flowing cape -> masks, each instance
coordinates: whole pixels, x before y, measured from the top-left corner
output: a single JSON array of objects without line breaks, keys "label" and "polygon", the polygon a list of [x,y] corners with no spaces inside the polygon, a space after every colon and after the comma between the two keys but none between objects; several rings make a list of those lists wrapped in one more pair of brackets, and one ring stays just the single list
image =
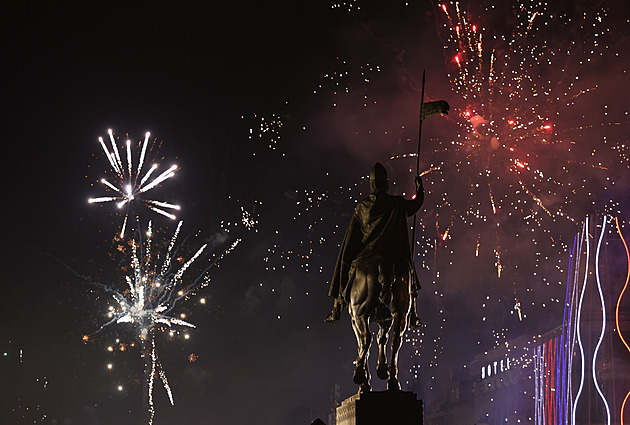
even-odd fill
[{"label": "flowing cape", "polygon": [[336,298],[344,294],[350,286],[352,277],[350,273],[353,264],[373,255],[382,255],[396,262],[404,261],[408,265],[414,280],[414,289],[419,289],[416,273],[412,258],[407,217],[414,214],[420,207],[422,202],[406,200],[401,196],[395,196],[384,193],[373,193],[361,201],[356,208],[342,242],[330,286],[329,295]]}]

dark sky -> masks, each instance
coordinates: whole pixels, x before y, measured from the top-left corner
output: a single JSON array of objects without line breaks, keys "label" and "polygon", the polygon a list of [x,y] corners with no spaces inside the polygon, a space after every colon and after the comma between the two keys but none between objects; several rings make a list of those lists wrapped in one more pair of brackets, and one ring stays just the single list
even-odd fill
[{"label": "dark sky", "polygon": [[[156,423],[303,424],[329,413],[331,389],[338,383],[343,399],[355,391],[351,378],[356,344],[346,315],[336,327],[322,323],[332,303],[325,295],[343,230],[355,203],[368,189],[363,177],[377,160],[386,164],[395,182],[391,191],[400,194],[410,191],[415,160],[389,160],[393,156],[415,152],[422,69],[427,71],[427,100],[447,99],[453,108],[449,118],[434,117],[423,125],[423,150],[440,140],[461,140],[458,114],[468,106],[448,83],[454,66],[443,46],[445,38],[437,7],[430,2],[363,1],[343,2],[275,2],[225,2],[191,6],[147,2],[121,7],[104,3],[79,7],[32,3],[11,6],[3,15],[3,56],[5,232],[2,326],[0,346],[3,382],[0,423],[141,424],[145,384],[138,350],[111,354],[105,348],[117,338],[133,342],[133,334],[122,326],[109,328],[87,344],[80,339],[103,324],[108,303],[101,292],[70,271],[124,287],[123,275],[109,256],[116,250],[111,242],[123,219],[108,206],[88,205],[87,198],[104,194],[97,181],[109,167],[96,138],[111,130],[137,143],[148,129],[161,144],[156,160],[177,161],[181,171],[155,192],[157,199],[181,204],[185,233],[202,232],[196,240],[214,241],[225,236],[221,221],[240,222],[242,206],[257,213],[257,232],[238,227],[227,239],[244,238],[238,248],[212,272],[213,282],[198,295],[209,299],[203,307],[193,299],[181,308],[197,326],[189,340],[158,341],[163,365],[173,389],[176,405],[171,407],[161,385],[155,386]],[[418,265],[425,284],[421,304],[427,325],[419,360],[412,360],[412,348],[406,345],[401,355],[401,381],[411,380],[408,369],[413,361],[421,365],[421,380],[407,386],[430,400],[440,398],[438,381],[470,360],[459,353],[492,348],[499,330],[510,329],[510,335],[546,331],[543,319],[558,315],[558,308],[539,311],[539,305],[564,296],[563,287],[553,288],[534,274],[556,269],[555,263],[545,264],[529,246],[507,236],[527,233],[525,221],[507,218],[469,229],[465,223],[436,252],[430,247],[443,233],[447,214],[440,193],[450,192],[452,206],[467,199],[466,183],[477,178],[446,169],[425,178],[430,191],[423,210]],[[593,149],[628,144],[627,82],[628,56],[620,47],[629,41],[628,11],[621,1],[606,1],[597,6],[578,4],[567,13],[608,8],[606,52],[578,71],[581,87],[597,89],[596,94],[544,110],[558,121],[556,136],[573,142],[582,158],[556,158],[552,147],[542,152],[538,167],[553,176],[558,164],[586,164],[588,185],[573,198],[578,220],[587,212],[620,210],[627,220],[628,151],[616,163],[610,153],[592,154]],[[560,33],[542,28],[540,34],[553,46],[593,39],[589,28]],[[504,33],[511,23],[481,10],[487,32]],[[497,279],[493,249],[501,240],[507,279]],[[515,297],[532,306],[526,322],[514,320]],[[173,230],[173,222],[141,209],[139,218]],[[540,78],[566,85],[564,70],[551,66]],[[554,231],[571,241],[576,226],[568,225]],[[261,120],[282,122],[266,133],[261,130]],[[611,178],[618,186],[593,195],[592,187],[610,186]],[[588,154],[614,166],[595,168]],[[482,264],[470,255],[480,240]],[[423,162],[423,170],[441,158],[439,153]],[[498,222],[511,231],[495,231]]]}]

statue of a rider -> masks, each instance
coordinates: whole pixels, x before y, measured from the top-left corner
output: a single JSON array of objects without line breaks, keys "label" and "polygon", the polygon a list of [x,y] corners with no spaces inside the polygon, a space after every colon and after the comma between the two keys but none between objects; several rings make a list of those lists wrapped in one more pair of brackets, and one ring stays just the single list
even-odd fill
[{"label": "statue of a rider", "polygon": [[386,170],[380,163],[376,163],[370,173],[370,194],[357,205],[341,245],[328,295],[334,298],[334,304],[331,313],[325,318],[326,322],[336,323],[349,298],[347,293],[354,277],[354,268],[359,261],[374,255],[381,255],[388,260],[379,272],[379,281],[382,286],[380,301],[386,305],[391,296],[391,286],[395,279],[396,268],[394,264],[407,263],[412,277],[412,304],[407,322],[416,327],[422,326],[416,312],[415,301],[420,287],[414,265],[409,237],[409,228],[407,218],[415,214],[423,204],[424,196],[422,181],[419,176],[415,178],[416,194],[409,200],[388,193],[388,175]]}]

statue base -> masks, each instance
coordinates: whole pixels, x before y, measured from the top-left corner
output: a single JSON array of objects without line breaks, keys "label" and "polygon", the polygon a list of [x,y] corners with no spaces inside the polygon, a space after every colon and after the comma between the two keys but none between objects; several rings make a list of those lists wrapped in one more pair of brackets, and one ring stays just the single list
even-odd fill
[{"label": "statue base", "polygon": [[336,425],[423,425],[423,402],[417,399],[416,393],[401,391],[383,391],[381,392],[369,392],[356,394],[343,401],[336,409]]}]

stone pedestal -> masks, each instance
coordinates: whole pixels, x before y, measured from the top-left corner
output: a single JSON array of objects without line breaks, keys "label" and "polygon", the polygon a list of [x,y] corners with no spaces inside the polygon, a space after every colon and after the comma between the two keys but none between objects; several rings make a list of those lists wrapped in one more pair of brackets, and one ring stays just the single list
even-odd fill
[{"label": "stone pedestal", "polygon": [[345,400],[336,408],[336,421],[337,425],[423,425],[423,404],[414,393],[402,391],[383,391],[381,392],[368,392],[361,394],[357,394]]}]

